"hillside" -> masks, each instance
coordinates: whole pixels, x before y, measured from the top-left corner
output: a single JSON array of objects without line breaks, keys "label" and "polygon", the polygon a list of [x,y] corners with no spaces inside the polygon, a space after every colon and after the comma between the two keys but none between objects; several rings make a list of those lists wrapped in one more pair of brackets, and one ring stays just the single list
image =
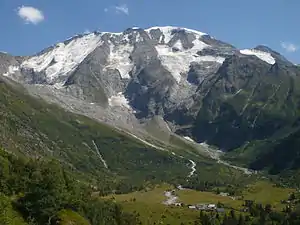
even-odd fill
[{"label": "hillside", "polygon": [[64,164],[65,168],[76,173],[79,179],[89,182],[96,186],[103,182],[107,184],[104,191],[115,190],[125,192],[142,188],[147,183],[156,183],[167,182],[176,184],[195,185],[194,182],[209,182],[211,187],[216,183],[223,185],[237,183],[241,180],[247,181],[252,176],[244,176],[244,172],[218,163],[204,154],[204,151],[177,138],[173,137],[173,145],[167,145],[153,140],[152,144],[135,136],[83,116],[71,113],[27,94],[25,90],[17,84],[5,79],[0,82],[0,108],[2,125],[0,129],[0,144],[4,149],[17,155],[33,158],[57,159]]},{"label": "hillside", "polygon": [[19,86],[11,86],[2,80],[0,84],[0,112],[1,117],[0,138],[1,146],[7,150],[18,155],[21,154],[32,158],[45,157],[58,159],[64,163],[71,169],[81,174],[87,180],[96,181],[100,178],[111,182],[118,178],[144,181],[145,180],[171,180],[177,177],[186,177],[190,170],[185,164],[188,163],[188,160],[177,157],[165,151],[159,150],[144,144],[138,140],[107,126],[82,116],[69,113],[54,105],[49,105],[42,100],[31,97]]},{"label": "hillside", "polygon": [[91,196],[92,190],[89,186],[76,180],[73,174],[64,170],[60,163],[54,160],[37,160],[25,159],[20,157],[18,158],[0,149],[0,219],[0,224],[29,225],[55,224],[64,225],[68,224],[79,225],[122,225],[120,224],[132,225],[139,224],[139,218],[134,214],[125,213],[120,206],[110,201],[101,201]]}]

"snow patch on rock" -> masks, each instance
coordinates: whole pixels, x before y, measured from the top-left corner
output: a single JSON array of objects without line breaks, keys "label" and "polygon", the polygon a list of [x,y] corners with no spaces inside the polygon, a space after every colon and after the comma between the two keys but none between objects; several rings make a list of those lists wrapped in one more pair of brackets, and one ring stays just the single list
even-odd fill
[{"label": "snow patch on rock", "polygon": [[64,88],[64,83],[66,82],[58,82],[60,83],[56,83],[52,86],[56,89],[60,89]]},{"label": "snow patch on rock", "polygon": [[131,110],[131,105],[130,107],[129,102],[123,94],[121,91],[120,93],[119,93],[115,96],[111,96],[108,100],[109,105],[112,107],[123,107]]},{"label": "snow patch on rock", "polygon": [[191,142],[195,143],[195,141],[191,138],[187,136],[186,136],[183,138]]},{"label": "snow patch on rock", "polygon": [[136,42],[143,42],[144,40],[144,38],[139,34],[141,33],[137,33],[136,38]]},{"label": "snow patch on rock", "polygon": [[17,66],[10,66],[9,65],[8,70],[7,72],[2,75],[4,76],[8,76],[13,74],[18,71],[19,71],[19,67]]},{"label": "snow patch on rock", "polygon": [[114,69],[118,70],[122,79],[130,79],[130,77],[129,72],[133,69],[134,65],[130,58],[129,58],[134,48],[130,45],[128,44],[118,45],[114,46],[116,45],[111,44],[110,49],[110,53],[108,61],[108,65],[103,69]]},{"label": "snow patch on rock", "polygon": [[[186,74],[189,70],[190,65],[193,61],[194,62],[198,63],[206,61],[216,62],[222,64],[225,59],[224,57],[206,56],[201,56],[197,55],[197,52],[200,51],[209,46],[203,42],[197,39],[196,38],[193,42],[194,46],[190,49],[174,52],[169,46],[165,45],[157,45],[156,48],[158,54],[163,66],[169,71],[170,71],[177,83],[181,82],[181,78],[182,74]],[[174,43],[178,46],[178,42]]]},{"label": "snow patch on rock", "polygon": [[[176,29],[175,28],[175,27],[170,26],[166,26],[164,27],[152,27],[145,30],[146,32],[150,33],[151,30],[155,30],[159,29],[163,34],[164,38],[164,43],[168,44],[167,43],[172,39],[172,30]],[[161,41],[162,43],[162,38]]]},{"label": "snow patch on rock", "polygon": [[186,28],[180,28],[183,29],[188,33],[191,33],[196,34],[200,36],[203,36],[208,34],[206,33],[195,30]]},{"label": "snow patch on rock", "polygon": [[101,36],[107,34],[111,36],[118,36],[124,34],[121,32],[101,32]]},{"label": "snow patch on rock", "polygon": [[263,61],[267,62],[267,63],[272,65],[275,64],[276,60],[275,59],[270,53],[261,51],[260,50],[250,49],[244,49],[239,51],[241,52],[239,53],[246,55],[253,55],[257,57]]},{"label": "snow patch on rock", "polygon": [[174,47],[181,51],[184,50],[181,40],[177,40],[173,46]]},{"label": "snow patch on rock", "polygon": [[[190,29],[180,27],[168,26],[158,26],[156,27],[152,27],[145,30],[146,32],[150,33],[151,30],[155,30],[159,29],[163,34],[164,38],[164,42],[165,44],[169,43],[172,38],[174,34],[173,33],[174,30],[183,30],[188,33],[191,33],[197,36],[202,36],[207,34],[199,31],[198,31]],[[160,40],[160,44],[162,41],[163,40]]]},{"label": "snow patch on rock", "polygon": [[41,55],[35,56],[23,62],[21,65],[22,68],[32,69],[36,72],[46,71],[45,72],[48,82],[50,82],[62,75],[65,75],[70,72],[74,70],[95,48],[101,44],[101,36],[91,33],[82,37],[74,39],[67,44],[61,43],[57,44],[54,49]]}]

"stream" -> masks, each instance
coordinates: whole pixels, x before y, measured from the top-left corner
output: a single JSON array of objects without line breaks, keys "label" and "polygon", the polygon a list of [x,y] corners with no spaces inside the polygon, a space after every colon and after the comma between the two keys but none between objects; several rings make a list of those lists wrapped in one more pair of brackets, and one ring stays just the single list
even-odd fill
[{"label": "stream", "polygon": [[210,146],[205,143],[197,143],[190,138],[188,137],[183,137],[188,141],[193,142],[198,148],[198,149],[203,151],[204,150],[209,156],[211,158],[217,161],[217,163],[219,163],[227,166],[241,171],[245,173],[244,174],[250,175],[256,172],[256,171],[251,170],[247,168],[237,166],[233,165],[228,162],[221,159],[221,156],[225,153],[220,150],[214,150],[209,147]]}]

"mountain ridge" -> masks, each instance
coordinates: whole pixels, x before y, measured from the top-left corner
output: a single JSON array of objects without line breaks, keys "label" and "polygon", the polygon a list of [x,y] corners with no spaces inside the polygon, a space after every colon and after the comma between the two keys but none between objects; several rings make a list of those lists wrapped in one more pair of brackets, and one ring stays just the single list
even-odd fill
[{"label": "mountain ridge", "polygon": [[[299,68],[287,60],[280,54],[265,46],[259,45],[251,49],[238,49],[231,45],[216,39],[205,33],[185,28],[167,27],[153,27],[148,29],[130,28],[121,33],[97,32],[74,36],[67,40],[52,46],[31,57],[23,58],[19,61],[14,58],[7,57],[5,66],[0,69],[1,74],[22,84],[31,94],[41,97],[50,103],[55,103],[72,112],[79,113],[121,129],[128,130],[142,139],[152,137],[164,126],[167,134],[163,141],[168,143],[171,135],[176,134],[185,137],[189,137],[198,142],[206,142],[228,152],[249,142],[269,138],[297,118],[298,87],[294,86],[298,83]],[[284,107],[283,96],[290,100],[291,108]],[[158,118],[154,124],[152,118]]]}]

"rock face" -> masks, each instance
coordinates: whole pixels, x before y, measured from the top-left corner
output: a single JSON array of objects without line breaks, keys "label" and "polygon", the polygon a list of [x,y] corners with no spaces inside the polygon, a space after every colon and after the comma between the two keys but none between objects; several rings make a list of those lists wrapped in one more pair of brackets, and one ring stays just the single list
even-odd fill
[{"label": "rock face", "polygon": [[257,139],[265,139],[271,136],[284,127],[296,120],[298,116],[298,98],[299,92],[298,85],[300,81],[298,75],[299,69],[292,65],[280,65],[277,63],[270,65],[254,57],[242,58],[238,56],[232,56],[226,60],[216,74],[212,76],[210,83],[198,86],[201,98],[201,107],[198,113],[196,122],[192,132],[197,137],[199,141],[206,141],[217,145],[228,150],[236,148],[250,140]]},{"label": "rock face", "polygon": [[121,33],[94,32],[89,34],[76,36],[64,42],[55,45],[34,56],[22,59],[0,53],[0,73],[21,83],[33,94],[38,95],[51,102],[55,102],[68,109],[104,121],[113,125],[133,130],[142,130],[141,122],[156,116],[163,118],[169,125],[172,131],[178,134],[191,137],[195,140],[215,145],[226,150],[232,150],[254,140],[261,140],[272,137],[298,119],[300,103],[299,68],[288,61],[278,53],[264,46],[257,46],[256,48],[239,50],[233,46],[218,40],[204,33],[184,28],[168,27],[154,27],[149,29],[131,28]]}]

